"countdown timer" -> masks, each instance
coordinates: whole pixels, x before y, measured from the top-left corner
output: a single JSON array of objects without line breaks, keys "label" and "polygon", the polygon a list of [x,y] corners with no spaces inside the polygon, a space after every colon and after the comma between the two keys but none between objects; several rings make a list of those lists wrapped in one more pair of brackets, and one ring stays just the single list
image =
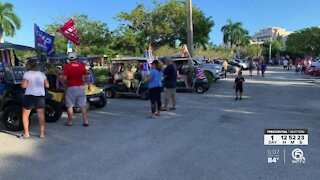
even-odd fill
[{"label": "countdown timer", "polygon": [[308,130],[306,129],[265,129],[264,138],[264,145],[308,145]]}]

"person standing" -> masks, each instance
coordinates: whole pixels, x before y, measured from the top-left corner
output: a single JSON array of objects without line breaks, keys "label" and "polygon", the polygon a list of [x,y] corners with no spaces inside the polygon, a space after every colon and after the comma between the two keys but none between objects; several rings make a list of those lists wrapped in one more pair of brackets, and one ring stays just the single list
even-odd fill
[{"label": "person standing", "polygon": [[289,59],[288,61],[288,65],[287,70],[291,70],[292,63],[292,59]]},{"label": "person standing", "polygon": [[242,71],[240,71],[239,70],[238,75],[235,79],[234,87],[233,88],[235,89],[236,99],[235,97],[236,102],[238,100],[242,100],[243,87],[243,83],[245,80],[243,76],[242,75]]},{"label": "person standing", "polygon": [[172,108],[169,109],[172,110],[176,110],[176,92],[177,74],[177,70],[175,66],[172,62],[172,60],[170,57],[166,57],[165,60],[166,65],[167,65],[163,72],[164,82],[165,101],[165,105],[164,106],[163,111],[167,111],[168,109],[169,99],[173,100],[172,101]]},{"label": "person standing", "polygon": [[301,68],[301,64],[300,60],[301,62],[300,58],[297,58],[295,61],[295,67],[296,69],[295,70],[297,74],[300,72]]},{"label": "person standing", "polygon": [[265,71],[267,70],[267,66],[265,62],[266,61],[262,61],[261,69],[262,77],[265,77]]},{"label": "person standing", "polygon": [[76,105],[81,108],[81,111],[83,119],[83,123],[82,125],[86,127],[89,126],[89,122],[87,116],[86,104],[87,102],[84,84],[83,77],[84,76],[86,81],[88,85],[89,91],[91,91],[91,85],[89,77],[86,70],[85,66],[77,61],[77,57],[76,53],[69,53],[68,58],[70,62],[70,63],[65,66],[63,74],[66,81],[67,87],[66,96],[65,96],[68,118],[67,126],[71,126],[73,125],[72,121],[73,113],[73,107]]},{"label": "person standing", "polygon": [[307,60],[303,60],[302,63],[301,74],[305,74],[307,69],[308,64],[307,66]]},{"label": "person standing", "polygon": [[260,58],[256,64],[257,72],[257,76],[261,75],[260,74],[261,66],[262,62],[262,58],[261,60]]},{"label": "person standing", "polygon": [[146,77],[146,81],[148,82],[149,94],[151,102],[151,114],[146,118],[155,118],[156,116],[160,116],[161,104],[162,106],[161,100],[162,82],[162,78],[163,76],[161,66],[157,60],[154,60],[152,63],[152,69],[148,75]]},{"label": "person standing", "polygon": [[228,59],[226,59],[223,61],[224,73],[225,78],[227,78],[228,64]]},{"label": "person standing", "polygon": [[252,76],[253,66],[254,68],[253,61],[253,60],[249,60],[249,75]]},{"label": "person standing", "polygon": [[23,89],[26,89],[25,92],[23,99],[22,122],[23,120],[24,133],[21,137],[25,139],[30,137],[29,128],[29,117],[31,110],[35,109],[36,111],[39,122],[40,132],[40,138],[44,138],[45,136],[45,88],[49,88],[49,83],[45,75],[45,74],[38,70],[38,68],[36,60],[29,60],[26,64],[26,72],[23,77],[22,85],[21,85]]},{"label": "person standing", "polygon": [[290,62],[286,59],[284,59],[283,62],[283,67],[284,69],[288,69],[288,64]]}]

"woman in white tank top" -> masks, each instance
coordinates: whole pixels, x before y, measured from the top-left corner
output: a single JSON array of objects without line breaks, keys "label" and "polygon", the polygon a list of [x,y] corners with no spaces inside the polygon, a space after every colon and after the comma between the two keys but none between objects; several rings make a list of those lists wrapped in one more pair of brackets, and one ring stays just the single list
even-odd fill
[{"label": "woman in white tank top", "polygon": [[22,84],[22,88],[26,89],[25,94],[23,100],[23,107],[22,118],[24,129],[24,133],[21,138],[28,138],[30,137],[29,130],[29,117],[31,110],[36,109],[37,115],[39,120],[40,132],[40,138],[44,138],[45,137],[44,133],[45,125],[45,114],[44,110],[45,106],[45,88],[49,88],[49,84],[45,74],[38,70],[37,64],[36,60],[29,60],[26,64],[26,72],[24,75]]}]

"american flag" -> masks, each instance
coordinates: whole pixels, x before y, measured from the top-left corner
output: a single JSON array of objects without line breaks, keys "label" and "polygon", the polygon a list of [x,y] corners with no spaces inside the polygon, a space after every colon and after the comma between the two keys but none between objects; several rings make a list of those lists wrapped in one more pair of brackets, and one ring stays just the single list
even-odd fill
[{"label": "american flag", "polygon": [[188,51],[187,45],[183,45],[183,48],[181,53],[181,57],[187,57],[189,52]]},{"label": "american flag", "polygon": [[202,80],[206,79],[206,76],[203,69],[200,67],[196,67],[197,72],[196,73],[197,80],[198,79]]}]

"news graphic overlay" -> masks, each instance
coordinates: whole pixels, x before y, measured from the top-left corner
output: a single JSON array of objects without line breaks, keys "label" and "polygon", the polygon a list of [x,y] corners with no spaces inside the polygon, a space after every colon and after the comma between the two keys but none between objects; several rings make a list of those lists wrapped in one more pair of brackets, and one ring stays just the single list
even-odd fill
[{"label": "news graphic overlay", "polygon": [[265,129],[264,138],[264,145],[290,145],[294,146],[301,145],[308,145],[308,129]]}]

